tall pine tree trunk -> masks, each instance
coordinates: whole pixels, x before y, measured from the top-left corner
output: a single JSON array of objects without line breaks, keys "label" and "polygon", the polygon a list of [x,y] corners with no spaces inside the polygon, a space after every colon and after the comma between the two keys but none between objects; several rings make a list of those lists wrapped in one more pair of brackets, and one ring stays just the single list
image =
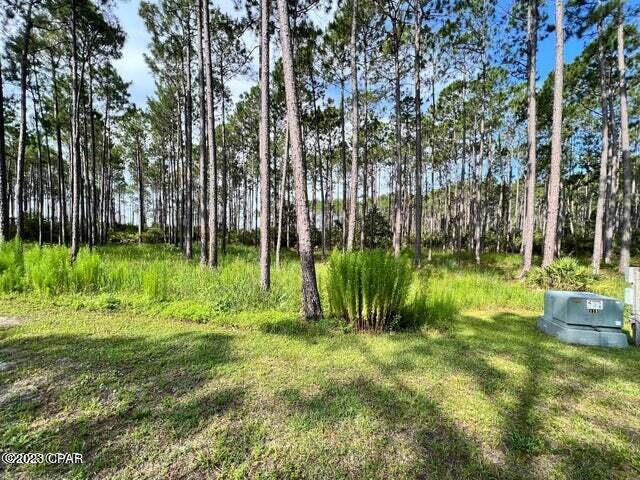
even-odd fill
[{"label": "tall pine tree trunk", "polygon": [[633,171],[630,158],[629,143],[629,127],[627,97],[626,72],[624,49],[624,2],[621,2],[618,13],[617,38],[617,57],[619,76],[620,113],[621,133],[621,151],[623,166],[624,181],[623,186],[622,232],[621,239],[621,247],[619,265],[620,272],[624,272],[630,263],[630,258],[632,202],[633,191],[632,193]]},{"label": "tall pine tree trunk", "polygon": [[555,51],[555,65],[554,78],[552,132],[551,147],[551,159],[548,186],[546,225],[544,241],[544,252],[542,265],[547,266],[552,263],[556,252],[560,195],[560,183],[562,152],[562,107],[563,97],[564,31],[563,15],[564,11],[563,0],[556,0],[555,27],[556,36]]},{"label": "tall pine tree trunk", "polygon": [[204,78],[205,74],[205,58],[203,40],[204,33],[203,16],[203,6],[204,0],[199,0],[197,16],[198,22],[198,43],[199,65],[199,87],[200,121],[199,180],[200,187],[199,192],[200,224],[200,261],[201,265],[207,265],[208,259],[208,185],[207,131],[207,127],[205,91],[206,87]]},{"label": "tall pine tree trunk", "polygon": [[185,197],[186,201],[185,210],[185,244],[184,249],[186,258],[191,259],[193,255],[193,194],[192,190],[193,180],[193,160],[192,137],[192,123],[193,113],[191,66],[191,32],[189,23],[191,18],[189,14],[185,23],[186,47],[186,74],[185,97],[185,177]]},{"label": "tall pine tree trunk", "polygon": [[226,253],[228,237],[227,218],[228,190],[227,179],[228,164],[226,128],[225,90],[223,60],[222,54],[220,57],[220,84],[222,92],[220,100],[221,118],[221,154],[222,158],[221,173],[221,201],[222,201],[220,218],[221,226],[221,244],[222,252]]},{"label": "tall pine tree trunk", "polygon": [[368,174],[369,165],[368,164],[368,78],[368,56],[366,35],[365,35],[363,48],[364,64],[364,76],[363,121],[364,122],[363,129],[363,177],[363,193],[362,216],[360,243],[361,250],[365,248],[366,236],[365,220],[367,216],[368,206],[368,198],[367,183],[369,179]]},{"label": "tall pine tree trunk", "polygon": [[341,117],[341,152],[342,174],[342,210],[343,214],[342,223],[342,238],[341,247],[343,250],[346,246],[347,236],[347,201],[346,162],[346,147],[345,124],[345,113],[344,90],[344,79],[341,78],[341,101],[340,105]]},{"label": "tall pine tree trunk", "polygon": [[79,124],[79,94],[77,46],[77,0],[72,0],[72,53],[71,57],[72,71],[72,106],[71,111],[72,115],[71,124],[72,135],[71,158],[72,169],[71,173],[72,177],[72,221],[71,244],[71,262],[75,261],[79,250],[81,228],[80,221],[80,199],[81,177],[80,139]]},{"label": "tall pine tree trunk", "polygon": [[19,132],[17,160],[16,159],[15,199],[14,203],[16,214],[16,237],[21,239],[23,235],[24,219],[24,184],[25,156],[27,137],[27,102],[26,98],[27,94],[27,82],[29,55],[29,48],[31,37],[32,25],[31,10],[33,4],[29,1],[26,15],[22,43],[23,41],[20,62],[20,109]]},{"label": "tall pine tree trunk", "polygon": [[346,250],[352,250],[354,241],[355,233],[357,199],[358,183],[358,138],[359,130],[358,107],[357,51],[356,49],[357,29],[357,0],[352,0],[352,19],[350,44],[351,56],[351,74],[352,96],[352,152],[351,173],[350,200]]},{"label": "tall pine tree trunk", "polygon": [[270,221],[270,205],[269,192],[270,188],[269,155],[269,106],[270,102],[269,91],[269,21],[270,13],[269,0],[261,0],[260,9],[261,18],[260,35],[260,108],[259,131],[260,183],[260,256],[261,288],[267,291],[270,287],[270,241],[269,237]]},{"label": "tall pine tree trunk", "polygon": [[7,240],[8,236],[9,213],[8,209],[7,186],[8,182],[7,175],[7,164],[5,138],[4,119],[3,75],[2,75],[1,54],[0,57],[0,242]]},{"label": "tall pine tree trunk", "polygon": [[395,188],[394,195],[393,244],[394,254],[397,258],[400,254],[402,226],[402,158],[401,145],[402,141],[401,134],[401,103],[400,76],[401,76],[399,55],[400,43],[397,21],[393,21],[394,63],[394,93],[395,115]]},{"label": "tall pine tree trunk", "polygon": [[139,136],[136,136],[135,141],[136,171],[136,176],[138,191],[139,212],[138,221],[138,235],[139,243],[142,243],[142,234],[144,230],[145,223],[144,186],[144,176],[142,160],[142,155]]},{"label": "tall pine tree trunk", "polygon": [[607,99],[606,70],[604,48],[604,35],[602,23],[598,24],[598,56],[600,67],[600,83],[602,134],[602,142],[601,159],[599,181],[599,192],[597,204],[593,251],[592,260],[592,268],[594,275],[599,273],[603,253],[604,219],[606,204],[608,169],[609,129]]},{"label": "tall pine tree trunk", "polygon": [[310,320],[317,320],[322,316],[322,312],[316,277],[314,260],[309,227],[309,215],[307,201],[307,193],[302,151],[302,142],[296,85],[288,15],[288,6],[286,0],[277,0],[280,23],[280,36],[282,51],[287,114],[292,152],[292,159],[296,196],[296,210],[299,250],[302,276],[303,306],[305,317]]},{"label": "tall pine tree trunk", "polygon": [[204,42],[204,71],[206,87],[207,127],[207,143],[209,168],[208,181],[208,187],[209,243],[208,247],[209,251],[208,260],[210,267],[216,268],[218,264],[217,239],[218,207],[217,209],[217,166],[215,132],[215,115],[213,103],[213,76],[211,60],[211,48],[210,44],[211,38],[209,26],[209,7],[208,0],[203,0],[202,5],[203,12]]},{"label": "tall pine tree trunk", "polygon": [[536,177],[536,137],[537,133],[536,122],[536,68],[537,46],[538,14],[537,0],[528,0],[527,20],[528,40],[527,50],[528,54],[528,153],[526,188],[524,207],[524,216],[522,237],[523,245],[523,265],[522,274],[528,272],[532,265],[533,241],[535,224],[534,220]]},{"label": "tall pine tree trunk", "polygon": [[50,52],[51,59],[52,89],[54,109],[54,117],[56,132],[57,158],[58,190],[58,216],[59,230],[58,243],[62,244],[66,243],[67,214],[65,170],[64,165],[62,146],[62,140],[60,114],[58,93],[56,64],[54,60],[53,52]]},{"label": "tall pine tree trunk", "polygon": [[422,231],[422,134],[421,123],[422,119],[421,112],[421,93],[420,89],[421,83],[421,32],[422,14],[421,5],[418,1],[418,4],[415,21],[414,43],[415,55],[415,77],[414,81],[415,89],[415,163],[415,242],[414,261],[415,265],[419,267],[421,263]]}]

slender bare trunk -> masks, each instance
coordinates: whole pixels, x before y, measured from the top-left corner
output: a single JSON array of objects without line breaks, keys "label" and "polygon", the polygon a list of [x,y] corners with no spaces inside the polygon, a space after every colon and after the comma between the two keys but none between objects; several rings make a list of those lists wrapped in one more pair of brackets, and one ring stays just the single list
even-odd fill
[{"label": "slender bare trunk", "polygon": [[16,162],[15,196],[14,205],[16,216],[16,237],[21,239],[23,235],[24,219],[24,184],[25,156],[27,137],[27,81],[29,57],[29,48],[31,37],[32,25],[31,10],[33,4],[29,1],[28,9],[26,14],[20,63],[20,118],[19,129],[18,150]]},{"label": "slender bare trunk", "polygon": [[144,176],[142,160],[142,155],[139,134],[137,134],[135,140],[136,170],[138,189],[139,215],[138,218],[138,239],[141,244],[142,241],[142,234],[144,230],[145,223],[144,186]]},{"label": "slender bare trunk", "polygon": [[205,91],[206,88],[204,76],[204,58],[205,60],[203,38],[204,34],[203,15],[203,0],[199,0],[197,17],[198,23],[199,82],[200,124],[199,172],[199,182],[200,186],[199,193],[200,225],[200,265],[207,265],[208,261],[208,174],[207,141],[207,125]]},{"label": "slender bare trunk", "polygon": [[356,213],[358,186],[358,139],[359,129],[358,106],[357,49],[356,51],[357,25],[357,0],[352,0],[352,18],[350,48],[351,48],[351,74],[352,96],[352,153],[351,172],[350,201],[346,250],[352,250],[355,236]]},{"label": "slender bare trunk", "polygon": [[66,201],[66,190],[65,173],[62,148],[62,141],[60,115],[58,96],[56,64],[54,60],[53,52],[50,52],[51,58],[52,89],[54,108],[54,118],[56,130],[57,158],[58,188],[58,212],[59,232],[58,243],[62,244],[66,243],[67,206]]},{"label": "slender bare trunk", "polygon": [[213,103],[213,78],[211,60],[211,55],[209,23],[209,0],[203,0],[202,5],[203,12],[204,42],[204,71],[206,87],[207,127],[207,142],[209,169],[208,175],[209,229],[209,256],[208,261],[210,267],[216,268],[218,264],[217,239],[218,207],[217,209],[217,167],[216,152],[215,129],[215,115]]},{"label": "slender bare trunk", "polygon": [[401,134],[401,107],[400,103],[401,99],[400,82],[400,78],[401,74],[399,57],[400,41],[397,22],[394,21],[393,29],[394,53],[394,92],[395,114],[395,181],[394,204],[394,215],[393,244],[394,254],[397,258],[400,254],[401,244],[402,218],[402,158],[401,145],[402,141]]},{"label": "slender bare trunk", "polygon": [[364,86],[363,111],[364,123],[363,128],[364,132],[363,137],[363,193],[362,216],[362,220],[360,242],[361,249],[364,249],[366,240],[366,234],[365,221],[367,216],[368,206],[368,195],[367,188],[369,164],[368,163],[368,77],[368,58],[366,34],[365,35],[363,50],[364,60]]},{"label": "slender bare trunk", "polygon": [[415,78],[414,82],[415,86],[415,127],[416,131],[415,144],[415,242],[414,262],[418,268],[421,264],[422,230],[422,133],[421,124],[422,120],[421,109],[421,33],[422,15],[421,4],[418,4],[415,22],[414,42],[415,58]]},{"label": "slender bare trunk", "polygon": [[523,265],[522,274],[526,273],[531,268],[533,251],[535,196],[536,178],[536,79],[537,36],[538,24],[538,9],[537,0],[529,0],[527,13],[528,47],[528,155],[525,202],[524,209],[525,210],[522,235],[523,247]]},{"label": "slender bare trunk", "polygon": [[71,262],[75,261],[79,250],[81,225],[80,224],[80,199],[81,177],[80,146],[79,123],[79,92],[77,60],[77,0],[72,0],[72,56],[71,60],[72,72],[72,143],[71,152],[72,174],[72,217],[71,250]]},{"label": "slender bare trunk", "polygon": [[269,91],[269,23],[270,11],[269,0],[261,0],[260,55],[260,109],[259,132],[260,180],[260,255],[261,287],[265,290],[270,289],[270,238],[269,231],[270,205],[269,192],[270,188],[269,155],[269,106],[270,102]]},{"label": "slender bare trunk", "polygon": [[287,183],[288,162],[289,150],[289,135],[288,124],[285,130],[285,144],[282,162],[282,166],[281,181],[279,197],[278,217],[277,224],[277,237],[275,253],[275,258],[276,268],[279,268],[280,264],[280,254],[282,235],[282,228],[284,205],[284,201]]},{"label": "slender bare trunk", "polygon": [[598,274],[599,272],[603,251],[603,237],[605,206],[605,202],[607,191],[608,163],[609,136],[606,77],[606,70],[604,50],[604,35],[602,23],[598,24],[598,55],[600,67],[600,91],[601,101],[602,131],[602,142],[601,159],[599,181],[599,192],[597,204],[593,251],[592,260],[592,269],[594,274]]},{"label": "slender bare trunk", "polygon": [[292,159],[296,196],[296,204],[298,239],[302,278],[303,300],[303,306],[305,317],[310,320],[317,320],[322,316],[322,312],[315,271],[315,266],[309,228],[309,217],[302,151],[302,141],[299,120],[298,102],[293,59],[290,36],[287,0],[277,0],[280,20],[280,35],[282,51],[287,113],[292,153]]},{"label": "slender bare trunk", "polygon": [[193,180],[193,160],[192,137],[192,112],[193,108],[192,93],[191,60],[191,52],[192,48],[191,44],[190,15],[186,18],[185,27],[186,49],[186,74],[185,97],[185,172],[186,176],[185,181],[186,185],[185,192],[186,203],[185,208],[185,257],[190,260],[193,255],[193,194],[192,190]]},{"label": "slender bare trunk", "polygon": [[626,72],[624,49],[624,2],[621,2],[618,13],[617,38],[617,57],[619,76],[619,81],[621,137],[621,151],[624,175],[623,188],[622,231],[621,240],[621,247],[619,265],[620,272],[624,272],[630,263],[631,223],[632,198],[633,194],[632,189],[633,171],[631,163],[629,147],[629,127],[627,97]]},{"label": "slender bare trunk", "polygon": [[347,199],[346,191],[347,193],[346,170],[346,147],[345,124],[344,85],[344,79],[341,79],[341,102],[340,106],[341,112],[341,150],[342,172],[342,210],[343,214],[342,223],[342,237],[341,248],[345,250],[347,239]]},{"label": "slender bare trunk", "polygon": [[564,28],[563,17],[564,11],[563,0],[556,0],[555,27],[556,36],[555,51],[555,61],[553,103],[552,135],[551,144],[551,158],[548,188],[546,224],[544,243],[544,252],[542,265],[547,266],[552,263],[556,252],[557,241],[559,204],[560,198],[560,183],[562,152],[562,110],[563,92],[564,40]]},{"label": "slender bare trunk", "polygon": [[5,241],[8,237],[9,214],[8,209],[7,186],[8,182],[7,175],[7,165],[5,139],[4,118],[4,108],[3,83],[1,59],[1,54],[0,56],[0,242]]}]

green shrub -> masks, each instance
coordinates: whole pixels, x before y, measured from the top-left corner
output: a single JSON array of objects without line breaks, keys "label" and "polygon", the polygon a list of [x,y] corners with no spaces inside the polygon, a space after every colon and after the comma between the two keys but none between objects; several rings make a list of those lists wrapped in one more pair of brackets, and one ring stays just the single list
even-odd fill
[{"label": "green shrub", "polygon": [[587,267],[580,265],[577,260],[571,257],[564,257],[555,261],[547,267],[537,267],[532,269],[527,276],[527,281],[532,284],[541,288],[548,289],[583,291],[587,290],[595,279]]},{"label": "green shrub", "polygon": [[36,291],[48,294],[57,294],[66,290],[68,286],[70,277],[70,265],[69,252],[68,248],[60,246],[49,246],[41,248],[37,247],[33,248],[27,251],[25,255],[25,265],[27,281],[32,288]]},{"label": "green shrub", "polygon": [[109,241],[112,243],[125,245],[132,244],[136,244],[140,241],[138,239],[137,230],[135,233],[127,231],[114,231],[109,234]]},{"label": "green shrub", "polygon": [[142,284],[144,293],[150,300],[163,301],[168,300],[170,296],[168,278],[169,272],[165,264],[158,262],[153,262],[142,275]]},{"label": "green shrub", "polygon": [[384,248],[389,246],[392,233],[387,217],[379,210],[377,206],[373,205],[368,211],[364,219],[365,239],[365,246],[368,248]]},{"label": "green shrub", "polygon": [[4,292],[8,292],[20,290],[23,286],[24,268],[24,257],[23,246],[19,239],[17,239],[0,243],[0,291]]},{"label": "green shrub", "polygon": [[104,283],[105,273],[101,258],[98,254],[83,247],[79,252],[75,262],[72,266],[70,273],[70,283],[74,291],[79,292],[94,292],[99,290]]},{"label": "green shrub", "polygon": [[158,227],[151,227],[142,232],[141,238],[141,242],[147,244],[159,244],[165,242],[165,237],[163,231]]},{"label": "green shrub", "polygon": [[327,285],[328,296],[331,312],[335,315],[351,323],[356,330],[369,330],[380,331],[391,328],[400,323],[402,312],[405,307],[412,278],[412,272],[409,261],[405,258],[398,259],[382,251],[368,251],[341,253],[335,250],[329,259]]}]

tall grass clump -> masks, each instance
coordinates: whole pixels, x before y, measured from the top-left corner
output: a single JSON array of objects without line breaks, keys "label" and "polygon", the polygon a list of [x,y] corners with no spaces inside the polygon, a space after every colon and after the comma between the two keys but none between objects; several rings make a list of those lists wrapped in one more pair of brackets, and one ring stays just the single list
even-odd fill
[{"label": "tall grass clump", "polygon": [[23,287],[24,267],[24,255],[23,246],[19,239],[12,240],[0,243],[0,291],[5,292],[10,292],[19,290]]},{"label": "tall grass clump", "polygon": [[61,293],[67,289],[70,281],[70,265],[69,252],[68,248],[61,246],[48,246],[46,247],[36,247],[29,250],[25,253],[25,266],[27,282],[34,291],[51,295]]},{"label": "tall grass clump", "polygon": [[437,316],[441,319],[454,316],[456,311],[471,309],[504,308],[513,308],[531,310],[538,310],[542,302],[542,292],[532,289],[526,284],[509,280],[506,275],[495,270],[489,270],[473,267],[457,271],[429,267],[422,270],[420,276],[421,282],[425,282],[430,306],[430,317]]},{"label": "tall grass clump", "polygon": [[97,253],[83,247],[79,252],[77,257],[70,270],[70,284],[74,291],[79,292],[96,292],[103,286],[106,274],[101,258]]},{"label": "tall grass clump", "polygon": [[541,288],[565,290],[584,291],[588,289],[594,281],[594,277],[588,268],[580,264],[575,258],[569,257],[564,257],[557,260],[545,267],[536,267],[529,272],[527,279],[529,283]]},{"label": "tall grass clump", "polygon": [[143,292],[149,299],[157,301],[164,301],[168,300],[170,296],[169,283],[169,271],[166,265],[158,261],[157,261],[150,264],[143,274],[142,279]]},{"label": "tall grass clump", "polygon": [[139,292],[142,288],[142,277],[141,268],[134,263],[128,260],[119,260],[112,259],[106,260],[108,267],[104,278],[106,289],[112,292]]},{"label": "tall grass clump", "polygon": [[397,259],[384,251],[373,250],[367,251],[341,253],[335,250],[330,257],[327,272],[327,293],[332,314],[347,321],[357,330],[383,331],[399,324],[403,309],[406,304],[413,274],[409,261],[404,258]]}]

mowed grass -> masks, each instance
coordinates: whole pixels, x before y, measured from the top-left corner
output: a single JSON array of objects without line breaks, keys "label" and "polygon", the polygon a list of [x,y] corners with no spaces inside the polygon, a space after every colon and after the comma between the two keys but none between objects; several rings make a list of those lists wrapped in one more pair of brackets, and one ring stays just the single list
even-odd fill
[{"label": "mowed grass", "polygon": [[[0,332],[0,450],[27,452],[82,452],[83,465],[44,465],[0,466],[0,476],[7,478],[598,478],[638,478],[640,474],[640,420],[633,406],[640,402],[639,351],[567,346],[536,331],[535,324],[543,293],[513,279],[518,265],[515,256],[486,256],[484,271],[471,266],[464,258],[439,255],[417,275],[432,297],[430,320],[421,331],[378,335],[355,335],[331,319],[312,325],[299,321],[297,265],[292,259],[283,269],[287,276],[274,275],[274,295],[261,310],[256,300],[234,299],[207,321],[185,321],[164,313],[170,306],[180,313],[184,305],[209,305],[223,274],[232,292],[247,289],[246,298],[252,298],[255,253],[243,249],[228,256],[224,267],[238,261],[236,275],[207,272],[180,259],[176,252],[110,248],[101,253],[105,262],[139,262],[139,267],[162,264],[171,279],[167,300],[151,301],[134,285],[129,290],[98,292],[97,296],[112,296],[113,305],[98,303],[90,294],[72,293],[51,297],[27,292],[0,297],[0,312],[25,318],[24,324]],[[617,294],[623,284],[609,272],[595,286]],[[199,279],[192,288],[175,279]],[[210,291],[196,291],[209,283]]]}]

